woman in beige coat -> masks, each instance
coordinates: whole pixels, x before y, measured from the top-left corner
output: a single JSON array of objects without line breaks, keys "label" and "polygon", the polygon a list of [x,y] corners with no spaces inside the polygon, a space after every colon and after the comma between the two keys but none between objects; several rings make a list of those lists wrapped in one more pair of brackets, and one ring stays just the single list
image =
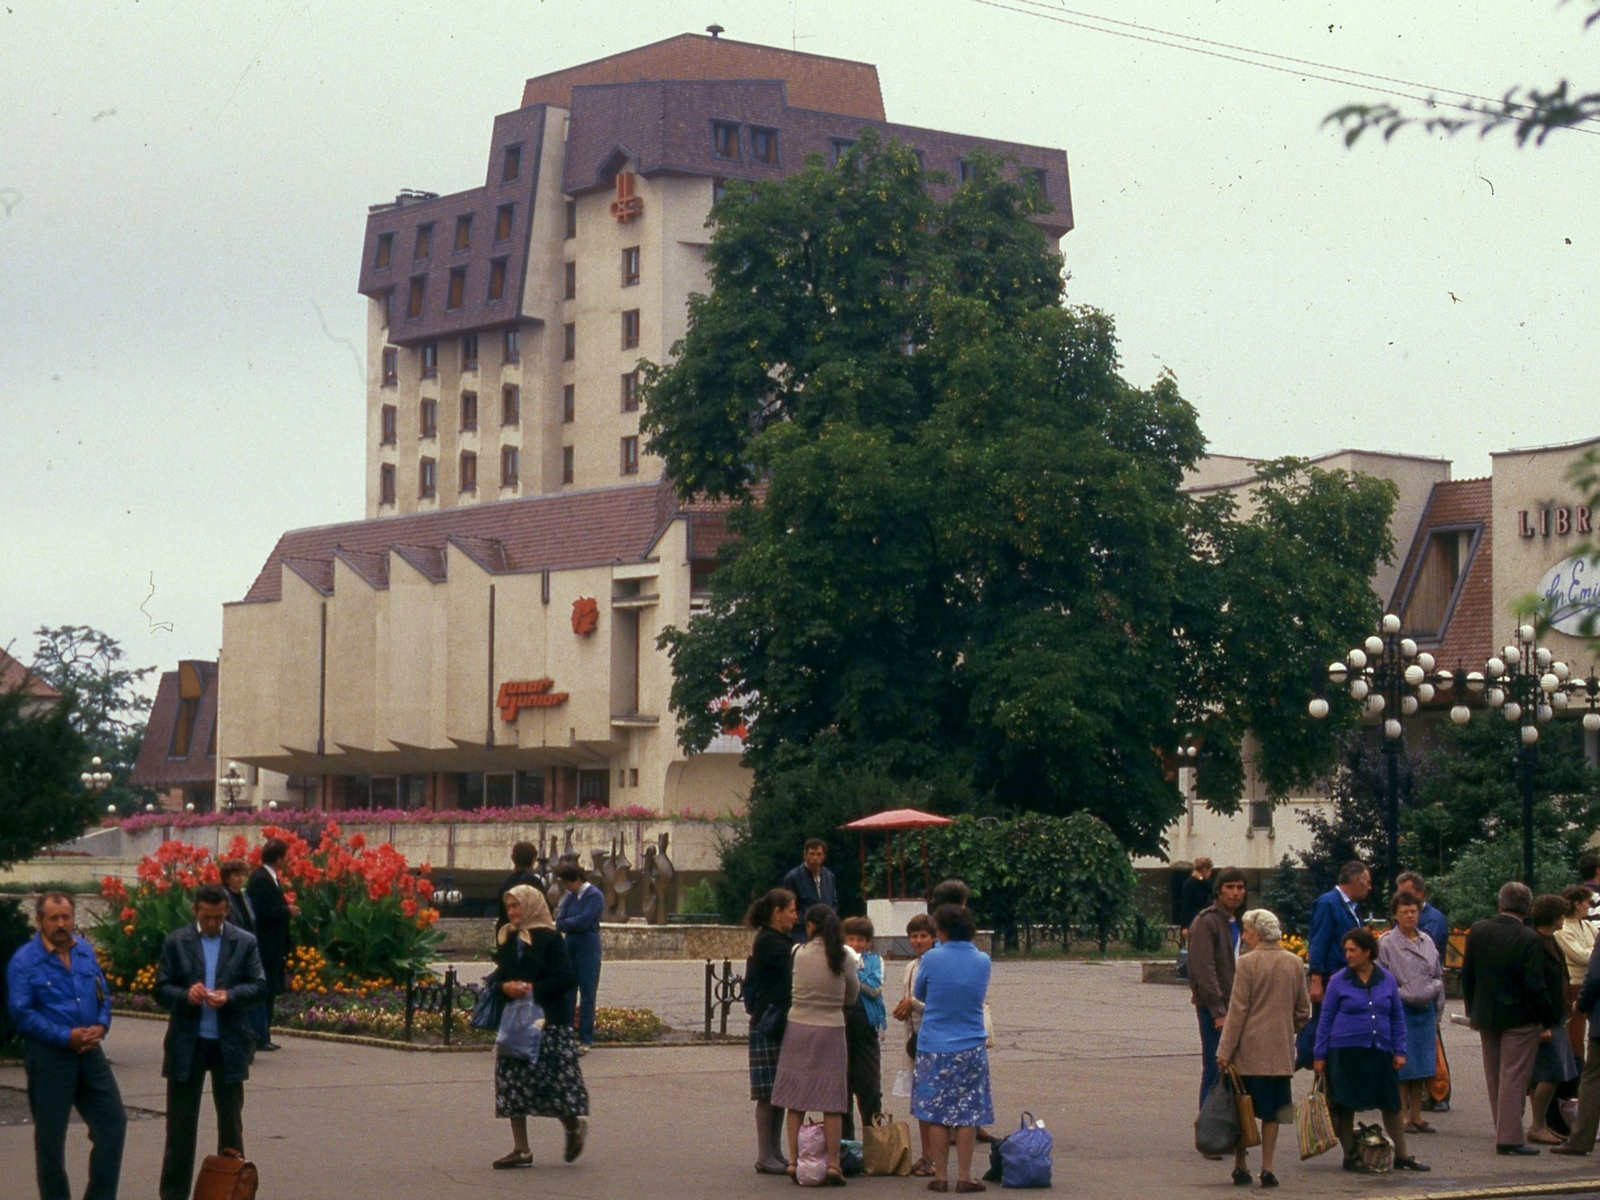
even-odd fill
[{"label": "woman in beige coat", "polygon": [[[1278,1186],[1272,1165],[1280,1122],[1293,1120],[1291,1082],[1295,1065],[1295,1035],[1312,1017],[1305,965],[1299,957],[1281,947],[1281,924],[1269,910],[1257,909],[1246,912],[1241,920],[1241,951],[1217,1055],[1219,1071],[1231,1066],[1239,1072],[1261,1124],[1262,1170],[1260,1180],[1262,1187]],[[1234,1184],[1243,1186],[1251,1183],[1246,1151],[1242,1146],[1235,1149]]]}]

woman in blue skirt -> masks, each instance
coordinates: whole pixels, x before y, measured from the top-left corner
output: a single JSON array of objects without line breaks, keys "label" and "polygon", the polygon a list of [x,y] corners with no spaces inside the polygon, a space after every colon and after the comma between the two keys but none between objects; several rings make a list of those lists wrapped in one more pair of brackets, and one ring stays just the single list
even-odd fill
[{"label": "woman in blue skirt", "polygon": [[1392,901],[1393,928],[1379,940],[1378,963],[1395,978],[1404,1010],[1406,1038],[1405,1063],[1398,1073],[1405,1129],[1408,1134],[1437,1132],[1423,1117],[1422,1103],[1427,1083],[1437,1073],[1437,1036],[1445,1001],[1441,961],[1434,941],[1417,928],[1422,902],[1414,893],[1401,889]]},{"label": "woman in blue skirt", "polygon": [[994,1120],[983,1013],[991,969],[990,957],[972,945],[977,926],[970,912],[963,905],[945,904],[936,909],[933,915],[938,944],[920,959],[913,989],[915,998],[925,1004],[918,1036],[912,1095],[912,1114],[923,1126],[935,1173],[928,1190],[948,1192],[948,1152],[953,1138],[957,1152],[957,1193],[987,1190],[972,1178],[971,1169],[976,1130]]}]

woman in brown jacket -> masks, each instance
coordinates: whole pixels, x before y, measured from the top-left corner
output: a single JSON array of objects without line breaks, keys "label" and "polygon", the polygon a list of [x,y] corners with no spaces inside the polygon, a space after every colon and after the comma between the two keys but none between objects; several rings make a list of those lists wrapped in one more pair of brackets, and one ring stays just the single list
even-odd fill
[{"label": "woman in brown jacket", "polygon": [[[1291,1082],[1294,1071],[1296,1034],[1312,1017],[1304,962],[1280,945],[1281,926],[1277,917],[1266,909],[1248,910],[1240,921],[1242,946],[1217,1055],[1219,1071],[1233,1066],[1242,1077],[1261,1125],[1262,1170],[1260,1180],[1264,1188],[1279,1184],[1272,1168],[1280,1122],[1293,1120]],[[1235,1148],[1234,1184],[1242,1186],[1251,1183],[1245,1148]]]}]

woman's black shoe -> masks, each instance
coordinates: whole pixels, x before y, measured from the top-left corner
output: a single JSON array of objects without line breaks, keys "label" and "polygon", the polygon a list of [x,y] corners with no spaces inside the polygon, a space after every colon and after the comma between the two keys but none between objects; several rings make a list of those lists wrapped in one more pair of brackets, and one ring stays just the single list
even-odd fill
[{"label": "woman's black shoe", "polygon": [[1262,1187],[1267,1188],[1279,1186],[1279,1181],[1274,1173],[1270,1171],[1263,1171],[1260,1176],[1260,1183]]},{"label": "woman's black shoe", "polygon": [[1232,1181],[1235,1186],[1247,1186],[1251,1184],[1253,1180],[1249,1170],[1235,1169],[1232,1173]]},{"label": "woman's black shoe", "polygon": [[1418,1161],[1414,1156],[1404,1158],[1396,1158],[1393,1164],[1394,1169],[1418,1172],[1428,1172],[1432,1169],[1427,1165]]}]

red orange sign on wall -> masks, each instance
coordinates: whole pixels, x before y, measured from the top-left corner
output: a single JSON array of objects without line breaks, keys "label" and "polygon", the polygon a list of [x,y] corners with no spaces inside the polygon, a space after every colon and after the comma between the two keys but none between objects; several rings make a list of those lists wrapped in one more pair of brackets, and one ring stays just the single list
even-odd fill
[{"label": "red orange sign on wall", "polygon": [[497,698],[497,704],[503,719],[508,722],[515,721],[521,709],[557,707],[568,700],[570,694],[551,691],[555,682],[551,678],[529,681],[507,681],[502,683]]}]

